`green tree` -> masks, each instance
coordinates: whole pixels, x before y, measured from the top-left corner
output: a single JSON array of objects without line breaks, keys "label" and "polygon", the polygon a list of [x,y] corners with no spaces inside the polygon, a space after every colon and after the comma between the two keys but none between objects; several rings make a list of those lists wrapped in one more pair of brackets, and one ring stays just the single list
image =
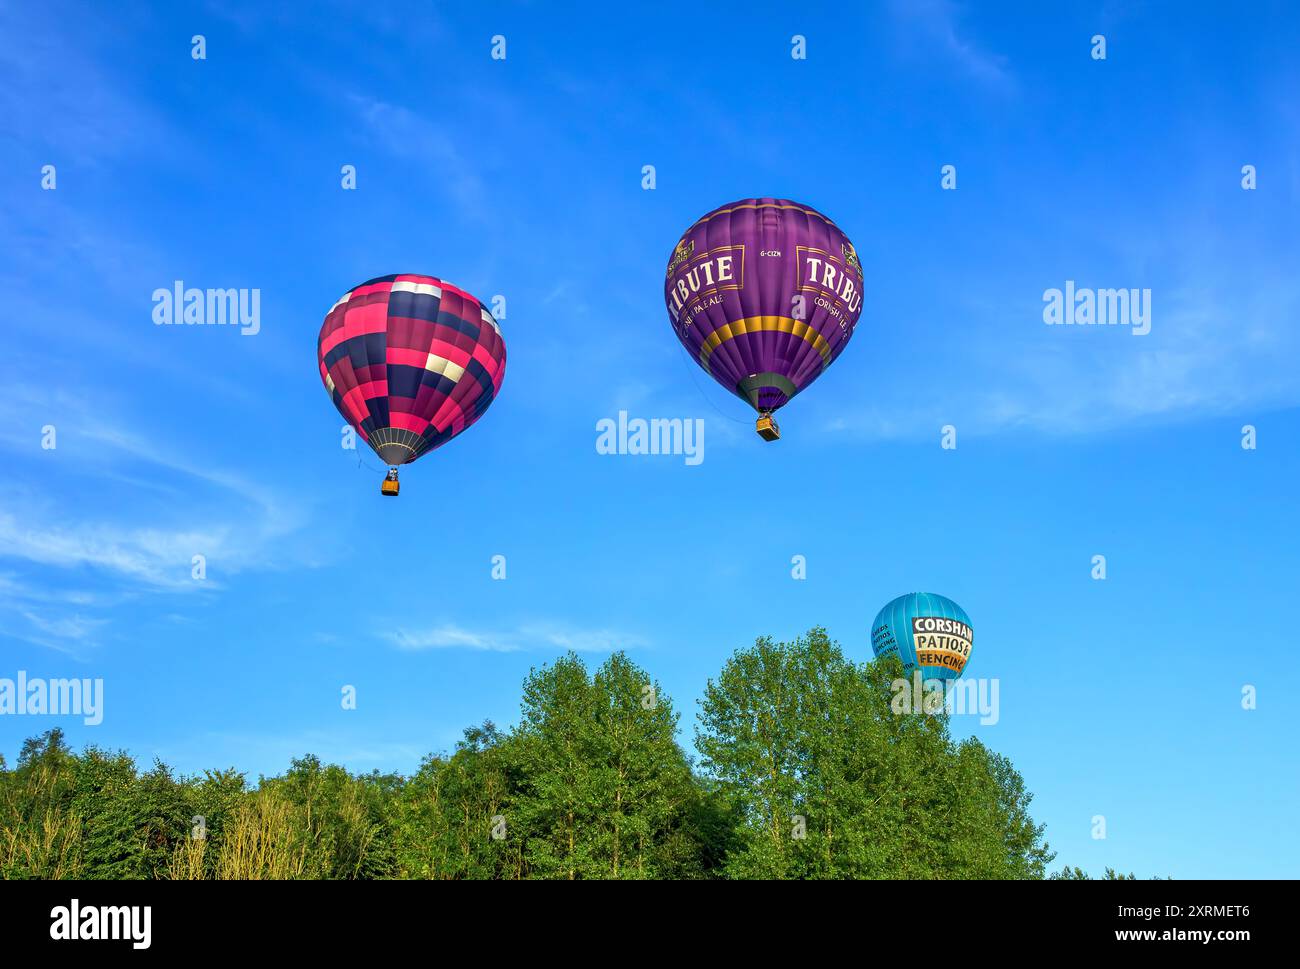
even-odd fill
[{"label": "green tree", "polygon": [[520,878],[524,872],[521,836],[510,822],[515,783],[512,772],[511,742],[490,720],[478,727],[467,728],[451,757],[429,756],[399,794],[395,816],[398,869],[403,877],[451,879]]},{"label": "green tree", "polygon": [[[1077,866],[1073,867],[1067,865],[1060,870],[1053,873],[1049,876],[1050,880],[1093,880],[1092,876]],[[1138,880],[1136,875],[1132,873],[1126,875],[1107,866],[1101,880]],[[1165,880],[1158,876],[1152,876],[1152,880]]]},{"label": "green tree", "polygon": [[388,793],[398,781],[381,775],[354,777],[338,765],[324,765],[312,754],[292,761],[289,771],[282,777],[264,780],[261,787],[278,793],[297,808],[302,839],[306,852],[306,873],[308,877],[339,879],[377,878],[389,876],[396,866],[388,821]]},{"label": "green tree", "polygon": [[[74,754],[56,729],[25,742],[12,769],[0,758],[0,876],[7,878],[457,878],[1040,878],[1052,857],[1028,811],[1031,797],[1010,761],[975,740],[953,742],[944,713],[911,713],[898,704],[901,668],[895,659],[855,666],[820,628],[788,644],[764,638],[733,656],[706,688],[695,733],[702,760],[698,771],[676,742],[679,715],[659,684],[620,652],[592,672],[572,653],[530,673],[524,685],[520,722],[506,733],[490,722],[467,729],[451,753],[429,756],[410,780],[391,774],[355,775],[310,755],[292,761],[287,771],[251,786],[235,768],[178,778],[160,761],[142,774],[129,754],[90,747]],[[1088,878],[1081,870],[1066,868],[1052,878]]]},{"label": "green tree", "polygon": [[742,822],[738,843],[727,855],[725,870],[733,878],[1040,878],[1051,855],[1026,812],[1030,797],[1010,763],[974,741],[952,743],[945,714],[895,711],[902,670],[895,659],[855,667],[821,628],[816,628],[789,644],[760,638],[751,649],[738,651],[706,688],[697,726],[697,745],[706,771]]},{"label": "green tree", "polygon": [[7,879],[28,878],[74,878],[83,876],[81,824],[71,807],[75,784],[76,757],[66,745],[62,731],[55,728],[38,737],[26,739],[21,749],[16,767],[12,771],[0,769],[0,876]]},{"label": "green tree", "polygon": [[634,878],[695,877],[704,873],[700,840],[692,822],[700,817],[700,793],[692,778],[690,764],[674,738],[678,719],[670,698],[622,653],[613,654],[592,677],[581,660],[572,652],[549,667],[533,671],[525,682],[521,721],[513,736],[518,795],[511,818],[520,828],[529,876],[547,878]]}]

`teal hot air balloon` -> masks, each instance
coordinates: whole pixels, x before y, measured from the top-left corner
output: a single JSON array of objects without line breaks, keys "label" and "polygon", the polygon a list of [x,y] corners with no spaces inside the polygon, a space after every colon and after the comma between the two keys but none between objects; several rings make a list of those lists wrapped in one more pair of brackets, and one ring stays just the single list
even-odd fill
[{"label": "teal hot air balloon", "polygon": [[909,676],[919,668],[925,680],[955,680],[960,676],[971,654],[973,637],[970,619],[961,607],[946,597],[931,593],[910,593],[892,600],[879,611],[872,625],[872,646],[876,658],[889,654],[898,654]]}]

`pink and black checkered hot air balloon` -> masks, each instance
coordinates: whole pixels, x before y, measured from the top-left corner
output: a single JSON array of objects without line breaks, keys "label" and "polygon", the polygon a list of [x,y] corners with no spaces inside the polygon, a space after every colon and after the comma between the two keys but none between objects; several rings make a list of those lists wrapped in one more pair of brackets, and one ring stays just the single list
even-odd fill
[{"label": "pink and black checkered hot air balloon", "polygon": [[701,367],[728,390],[750,403],[758,412],[757,431],[766,440],[776,440],[780,433],[772,414],[809,385],[840,355],[851,337],[863,306],[863,276],[856,250],[845,234],[828,218],[809,206],[782,199],[759,198],[737,201],[706,214],[687,229],[675,247],[667,267],[664,296],[676,336]]},{"label": "pink and black checkered hot air balloon", "polygon": [[381,490],[384,495],[398,495],[397,468],[443,445],[477,421],[499,392],[505,372],[506,350],[498,324],[486,306],[464,290],[430,275],[399,274],[374,278],[351,289],[328,311],[318,337],[318,361],[321,378],[337,409],[390,468]]}]

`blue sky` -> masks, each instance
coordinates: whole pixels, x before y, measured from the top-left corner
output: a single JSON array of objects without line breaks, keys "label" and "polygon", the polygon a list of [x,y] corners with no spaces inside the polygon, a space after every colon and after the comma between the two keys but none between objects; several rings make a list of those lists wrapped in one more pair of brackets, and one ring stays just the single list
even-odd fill
[{"label": "blue sky", "polygon": [[[1021,769],[1060,863],[1189,877],[1297,876],[1300,765],[1292,735],[1300,444],[1300,101],[1300,16],[1280,3],[1239,10],[1136,3],[930,4],[662,5],[585,17],[557,15],[552,4],[144,5],[6,5],[0,20],[0,266],[9,379],[0,400],[0,676],[103,677],[105,722],[89,728],[75,718],[0,716],[0,749],[11,762],[23,738],[46,729],[191,771],[224,766],[275,774],[305,751],[359,770],[409,770],[484,717],[512,724],[526,671],[574,647],[593,665],[623,647],[675,698],[689,748],[697,697],[734,649],[824,624],[852,658],[868,658],[870,623],[881,604],[908,590],[940,591],[966,607],[976,632],[968,676],[1000,680],[1000,722],[954,718]],[[716,205],[755,194],[793,198],[825,210],[858,246],[868,290],[856,336],[832,369],[781,413],[783,440],[768,446],[752,433],[752,413],[693,366],[674,339],[662,302],[662,269],[681,230]],[[375,456],[346,451],[314,363],[321,317],[351,285],[388,272],[430,272],[506,306],[507,373],[501,395],[473,430],[406,471],[399,501],[380,499]],[[597,454],[595,423],[619,412],[705,420],[705,460]],[[1044,326],[1043,292],[1065,284],[1151,289],[1152,329]],[[174,284],[261,290],[261,329],[154,326],[150,294]],[[358,709],[340,709],[342,685],[357,687]],[[957,166],[957,191],[939,188],[945,164]],[[957,426],[957,450],[939,447],[944,424]],[[790,58],[792,35],[807,37],[807,60]],[[191,579],[192,555],[207,557],[207,580]],[[1242,425],[1257,427],[1258,449],[1242,450]],[[1107,36],[1107,60],[1089,56],[1095,33]],[[491,579],[492,556],[506,555],[507,580]],[[1241,710],[1242,687],[1258,689],[1258,709]],[[791,579],[793,555],[807,557],[807,580]],[[207,60],[191,59],[192,35],[206,37]],[[56,165],[57,189],[41,189],[42,166]],[[1258,189],[1242,191],[1245,164],[1257,166]],[[494,34],[506,37],[506,60],[489,57]],[[41,449],[43,426],[57,428],[57,449]],[[642,190],[642,166],[655,165],[657,188]]]}]

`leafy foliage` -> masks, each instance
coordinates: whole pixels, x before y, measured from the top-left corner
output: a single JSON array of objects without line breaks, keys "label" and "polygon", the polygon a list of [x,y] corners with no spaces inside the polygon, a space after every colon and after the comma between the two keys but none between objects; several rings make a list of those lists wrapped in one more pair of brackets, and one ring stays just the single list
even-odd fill
[{"label": "leafy foliage", "polygon": [[[1066,866],[1059,871],[1054,872],[1049,876],[1049,880],[1094,880],[1092,876],[1078,867]],[[1102,877],[1095,880],[1138,880],[1134,873],[1125,874],[1107,866]],[[1151,880],[1162,880],[1160,876],[1153,876]]]},{"label": "leafy foliage", "polygon": [[[161,762],[142,773],[126,753],[89,748],[74,754],[58,729],[26,742],[12,771],[0,758],[0,875],[6,878],[355,879],[1042,878],[1052,857],[1028,811],[1031,797],[1010,761],[973,740],[953,742],[945,714],[895,713],[897,661],[854,665],[819,627],[791,643],[760,640],[733,655],[706,688],[695,729],[698,767],[677,744],[680,714],[658,684],[620,652],[592,671],[573,653],[531,672],[524,684],[519,724],[507,732],[490,722],[466,729],[452,752],[427,756],[413,776],[354,775],[309,755],[293,761],[284,774],[250,783],[234,768],[179,779]],[[1051,878],[1087,878],[1068,867]]]},{"label": "leafy foliage", "polygon": [[753,648],[737,652],[706,690],[696,739],[707,771],[716,778],[740,819],[740,847],[727,855],[726,875],[739,878],[1041,878],[1051,855],[1027,812],[1030,797],[1010,763],[974,740],[953,744],[944,714],[896,714],[892,705],[893,686],[904,675],[895,658],[860,667],[846,660],[822,628],[816,628],[792,644],[759,639]]}]

